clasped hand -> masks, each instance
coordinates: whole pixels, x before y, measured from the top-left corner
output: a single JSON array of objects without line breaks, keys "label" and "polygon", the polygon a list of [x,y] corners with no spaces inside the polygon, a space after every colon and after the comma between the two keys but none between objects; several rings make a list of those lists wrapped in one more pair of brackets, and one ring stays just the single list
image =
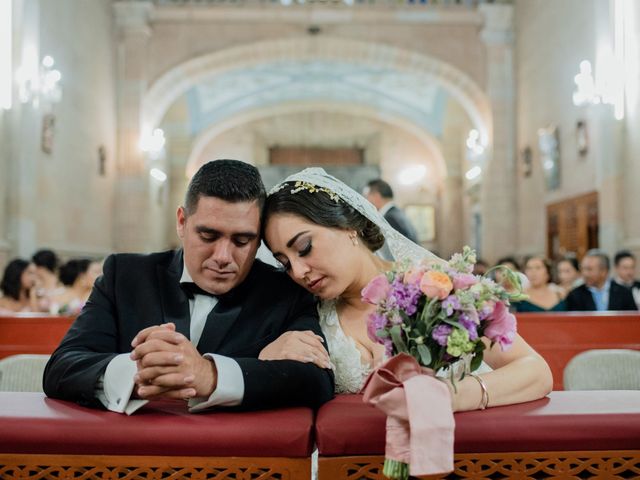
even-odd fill
[{"label": "clasped hand", "polygon": [[166,398],[187,400],[196,397],[209,397],[216,387],[217,374],[214,362],[202,357],[193,344],[183,335],[176,331],[173,322],[147,328],[139,332],[131,343],[134,349],[131,353],[130,358],[136,361],[137,371],[134,380],[136,385],[135,393],[139,398],[148,399]]}]

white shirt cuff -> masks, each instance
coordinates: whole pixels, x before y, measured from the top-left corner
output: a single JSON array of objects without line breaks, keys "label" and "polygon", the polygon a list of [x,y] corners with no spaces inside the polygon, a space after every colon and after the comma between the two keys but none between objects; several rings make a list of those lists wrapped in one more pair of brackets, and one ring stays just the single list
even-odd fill
[{"label": "white shirt cuff", "polygon": [[136,362],[130,359],[129,354],[119,354],[110,361],[102,378],[102,388],[99,381],[96,390],[97,397],[107,409],[116,412],[130,415],[147,403],[147,400],[133,399],[130,398],[134,387],[134,377],[137,372]]},{"label": "white shirt cuff", "polygon": [[199,412],[215,406],[225,406],[227,407],[240,405],[244,396],[244,380],[242,371],[239,365],[234,359],[216,354],[205,354],[204,357],[212,360],[215,364],[217,372],[217,385],[215,390],[208,398],[202,397],[189,400],[189,411],[193,413]]}]

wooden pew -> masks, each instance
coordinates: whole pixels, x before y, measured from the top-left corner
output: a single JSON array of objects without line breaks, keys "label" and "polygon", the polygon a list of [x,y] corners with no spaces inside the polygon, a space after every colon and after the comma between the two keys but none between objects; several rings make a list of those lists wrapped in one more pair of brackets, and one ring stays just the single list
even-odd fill
[{"label": "wooden pew", "polygon": [[554,390],[563,390],[563,372],[566,365],[574,356],[581,352],[592,349],[629,349],[640,350],[640,312],[555,312],[551,313],[516,313],[519,334],[539,353],[543,356],[550,365],[554,378]]},{"label": "wooden pew", "polygon": [[0,358],[20,354],[52,354],[76,317],[64,316],[55,316],[40,314],[17,313],[11,316],[4,315],[0,316]]}]

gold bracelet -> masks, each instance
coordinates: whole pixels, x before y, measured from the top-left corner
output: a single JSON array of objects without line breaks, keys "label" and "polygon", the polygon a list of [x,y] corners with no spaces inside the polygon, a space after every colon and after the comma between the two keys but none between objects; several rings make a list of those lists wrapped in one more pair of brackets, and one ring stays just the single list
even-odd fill
[{"label": "gold bracelet", "polygon": [[487,387],[483,379],[479,376],[473,373],[468,374],[477,380],[481,388],[482,392],[482,397],[478,409],[483,410],[488,406],[489,402],[489,396]]}]

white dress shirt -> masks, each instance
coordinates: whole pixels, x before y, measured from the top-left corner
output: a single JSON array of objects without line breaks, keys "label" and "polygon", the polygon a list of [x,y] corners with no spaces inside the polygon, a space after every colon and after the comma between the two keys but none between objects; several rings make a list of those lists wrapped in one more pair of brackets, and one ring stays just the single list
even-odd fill
[{"label": "white dress shirt", "polygon": [[[136,362],[131,359],[129,354],[119,354],[110,362],[96,389],[96,395],[107,409],[120,413],[131,414],[147,403],[147,400],[131,399],[135,383],[133,379],[137,371]],[[203,356],[214,362],[217,372],[217,387],[209,397],[194,398],[189,401],[189,412],[198,412],[214,406],[233,406],[241,404],[244,394],[244,380],[241,368],[234,359],[220,355],[207,353]],[[189,299],[190,317],[190,341],[196,346],[202,334],[208,315],[218,302],[218,298],[206,295],[196,294]],[[183,271],[180,283],[193,281],[183,262]]]}]

